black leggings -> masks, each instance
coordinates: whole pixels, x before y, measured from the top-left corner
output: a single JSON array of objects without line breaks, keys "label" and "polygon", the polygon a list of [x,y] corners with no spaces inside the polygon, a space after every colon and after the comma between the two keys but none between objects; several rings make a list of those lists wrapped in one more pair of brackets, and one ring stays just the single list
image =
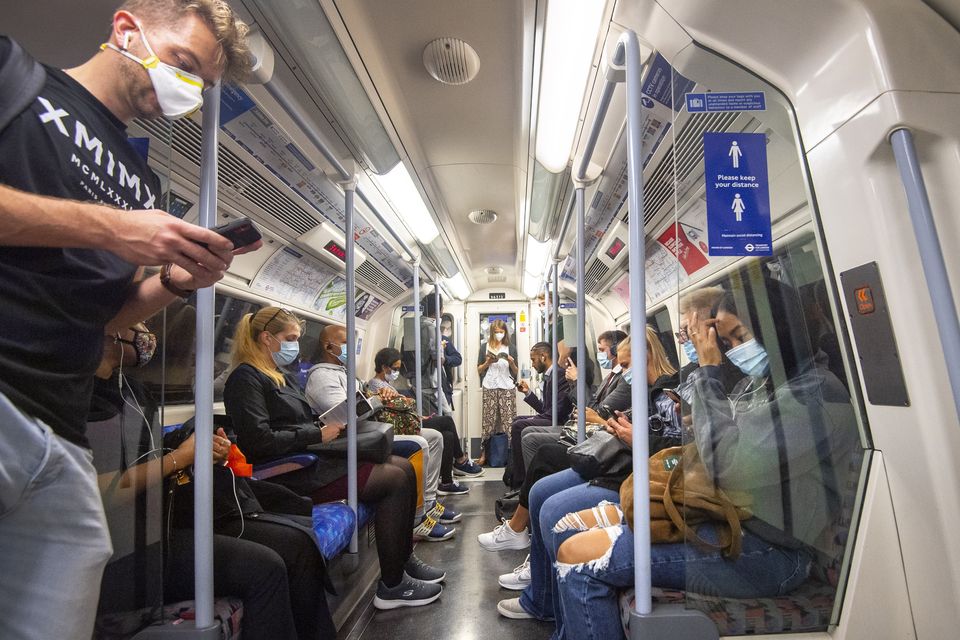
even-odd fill
[{"label": "black leggings", "polygon": [[[243,522],[243,538],[273,549],[282,559],[285,566],[294,624],[300,640],[335,640],[336,629],[331,616],[325,593],[323,577],[325,570],[320,553],[313,539],[303,532],[295,528],[272,522],[261,521],[254,517],[246,517]],[[237,519],[217,524],[217,532],[235,537],[241,533],[241,521]],[[284,518],[297,521],[302,526],[313,528],[312,516],[285,515]],[[244,621],[244,637],[258,637],[247,633],[245,614]]]},{"label": "black leggings", "polygon": [[[243,603],[243,638],[258,639],[297,640],[298,635],[292,611],[288,579],[284,561],[276,551],[256,542],[215,534],[213,539],[214,593],[217,597],[232,596],[240,598]],[[171,536],[164,585],[164,602],[173,602],[195,598],[193,530],[174,530]]]},{"label": "black leggings", "polygon": [[387,587],[396,586],[402,580],[405,563],[412,553],[413,546],[412,529],[415,514],[417,497],[417,483],[414,469],[406,458],[391,455],[386,463],[376,465],[358,496],[361,501],[376,504],[375,529],[382,580]]},{"label": "black leggings", "polygon": [[454,420],[451,416],[436,416],[423,421],[423,427],[433,429],[440,432],[443,436],[444,448],[443,458],[441,463],[440,478],[440,483],[449,483],[453,481],[452,471],[454,461],[463,457],[464,453]]}]

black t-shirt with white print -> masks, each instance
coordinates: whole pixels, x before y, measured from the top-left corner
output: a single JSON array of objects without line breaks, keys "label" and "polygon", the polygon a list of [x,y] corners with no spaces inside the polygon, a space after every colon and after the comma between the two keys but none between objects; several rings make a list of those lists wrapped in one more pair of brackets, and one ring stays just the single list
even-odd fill
[{"label": "black t-shirt with white print", "polygon": [[[23,412],[47,423],[57,434],[74,443],[87,447],[84,430],[93,384],[93,374],[100,361],[105,324],[119,312],[129,292],[137,268],[112,253],[103,250],[0,246],[0,391]],[[47,82],[34,102],[0,133],[0,183],[26,192],[75,200],[94,201],[127,210],[156,208],[160,181],[127,139],[125,125],[88,91],[60,70],[47,68]]]}]

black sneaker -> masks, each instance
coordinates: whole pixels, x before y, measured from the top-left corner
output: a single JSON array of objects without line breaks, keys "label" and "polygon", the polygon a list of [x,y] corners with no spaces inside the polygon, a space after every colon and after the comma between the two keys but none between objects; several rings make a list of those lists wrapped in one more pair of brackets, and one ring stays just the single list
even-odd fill
[{"label": "black sneaker", "polygon": [[376,609],[385,610],[403,607],[415,607],[429,604],[439,598],[443,588],[437,584],[429,584],[410,577],[404,574],[400,583],[392,588],[386,587],[382,580],[378,582],[377,592],[373,602]]},{"label": "black sneaker", "polygon": [[404,567],[406,575],[416,580],[430,584],[436,584],[442,582],[445,578],[445,572],[441,570],[424,563],[412,553]]}]

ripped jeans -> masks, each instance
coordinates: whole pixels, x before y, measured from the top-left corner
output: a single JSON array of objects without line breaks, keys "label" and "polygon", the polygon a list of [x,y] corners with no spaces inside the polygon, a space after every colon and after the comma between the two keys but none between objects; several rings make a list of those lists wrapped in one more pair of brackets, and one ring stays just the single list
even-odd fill
[{"label": "ripped jeans", "polygon": [[558,629],[562,623],[556,587],[556,572],[553,566],[561,543],[578,532],[570,531],[557,533],[552,530],[557,522],[568,513],[592,507],[604,500],[620,500],[617,492],[589,484],[572,469],[568,469],[545,477],[535,483],[531,489],[529,500],[531,544],[530,552],[531,572],[531,582],[522,593],[520,603],[524,610],[540,620],[556,619]]},{"label": "ripped jeans", "polygon": [[[812,559],[807,551],[782,549],[767,542],[748,531],[744,531],[743,551],[736,561],[723,558],[719,552],[708,551],[689,544],[654,544],[651,548],[651,580],[653,586],[735,598],[772,597],[789,593],[807,579]],[[582,640],[612,640],[624,638],[617,592],[634,584],[634,535],[626,525],[621,524],[607,529],[613,546],[600,562],[592,562],[582,565],[557,565],[563,575],[557,586],[564,625],[558,625],[555,637]],[[703,539],[714,543],[718,540],[713,524],[704,524],[697,529]]]}]

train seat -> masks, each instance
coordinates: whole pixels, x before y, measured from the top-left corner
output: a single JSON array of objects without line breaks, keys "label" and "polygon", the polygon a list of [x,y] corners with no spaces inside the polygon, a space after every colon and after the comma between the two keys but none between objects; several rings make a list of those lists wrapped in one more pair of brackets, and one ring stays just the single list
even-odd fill
[{"label": "train seat", "polygon": [[[821,551],[815,556],[808,580],[792,592],[781,597],[742,599],[657,588],[652,589],[654,604],[684,604],[689,608],[701,610],[713,620],[722,636],[809,632],[826,630],[830,623],[841,571],[841,565],[850,530],[858,480],[864,460],[863,451],[855,450],[849,458],[849,463],[842,480],[838,479],[838,490],[841,503],[840,516],[822,535]],[[634,588],[622,592],[619,600],[622,622],[628,638],[629,615],[635,604]]]}]

